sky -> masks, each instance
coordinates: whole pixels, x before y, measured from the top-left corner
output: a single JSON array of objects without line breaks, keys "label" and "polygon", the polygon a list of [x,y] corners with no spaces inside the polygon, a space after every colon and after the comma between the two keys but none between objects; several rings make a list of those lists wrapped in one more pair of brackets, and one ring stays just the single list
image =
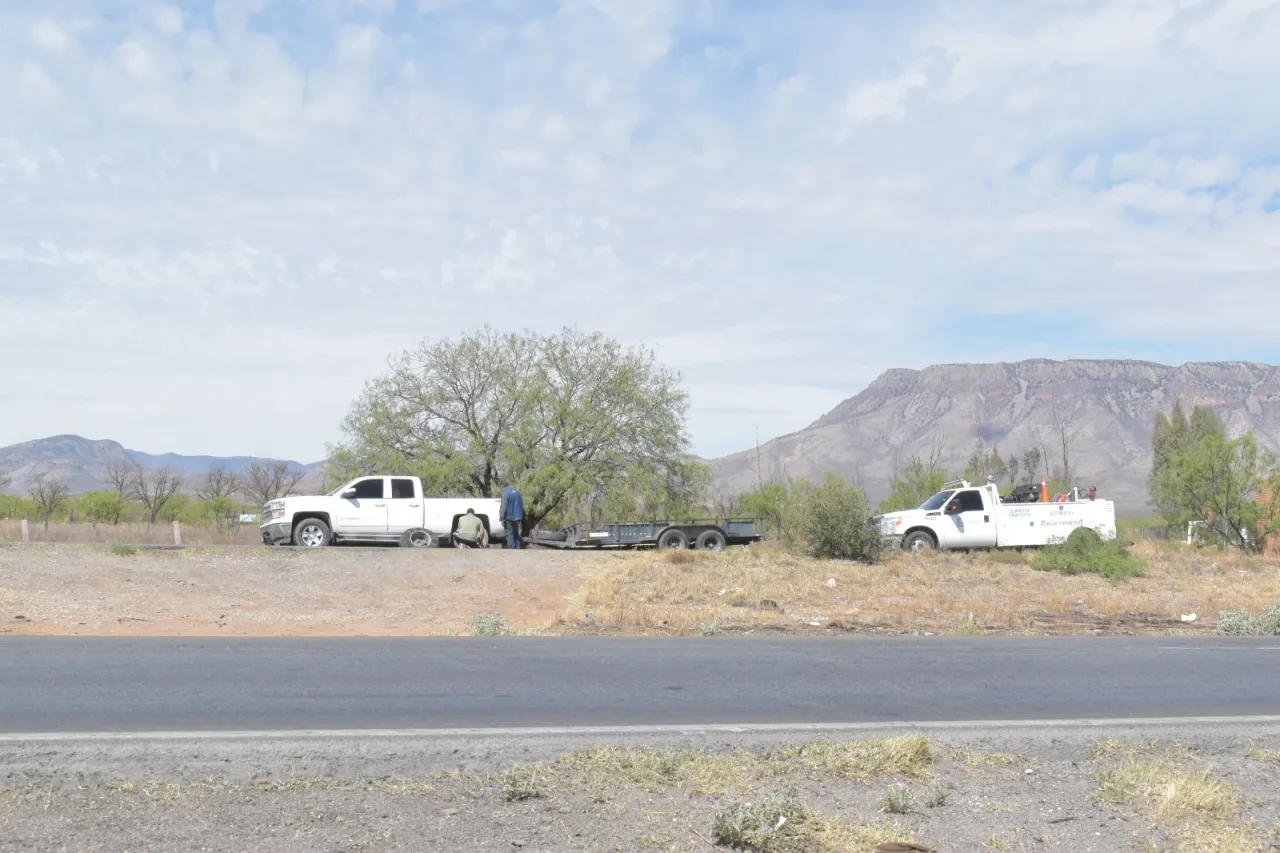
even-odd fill
[{"label": "sky", "polygon": [[568,325],[650,347],[685,379],[695,451],[714,457],[802,428],[889,368],[1041,357],[1280,361],[1280,3],[1276,0],[940,0],[859,2],[827,0],[217,0],[166,5],[145,0],[4,0],[0,11],[0,445],[66,432],[117,440],[136,450],[319,460],[365,381],[422,338],[454,337],[481,327],[552,332]]}]

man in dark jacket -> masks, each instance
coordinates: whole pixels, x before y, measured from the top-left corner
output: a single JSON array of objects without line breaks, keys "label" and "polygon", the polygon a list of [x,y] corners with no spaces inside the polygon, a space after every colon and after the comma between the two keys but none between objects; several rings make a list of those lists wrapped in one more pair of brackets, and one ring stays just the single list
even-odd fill
[{"label": "man in dark jacket", "polygon": [[512,549],[518,549],[522,547],[521,534],[521,528],[524,514],[522,494],[512,486],[508,486],[503,493],[501,503],[501,522],[507,534],[507,548]]}]

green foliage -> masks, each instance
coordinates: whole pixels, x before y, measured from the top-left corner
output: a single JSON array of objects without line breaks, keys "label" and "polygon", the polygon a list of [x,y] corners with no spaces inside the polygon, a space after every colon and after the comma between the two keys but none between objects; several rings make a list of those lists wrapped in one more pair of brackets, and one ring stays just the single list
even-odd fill
[{"label": "green foliage", "polygon": [[990,480],[997,483],[1004,481],[1010,474],[1009,466],[996,445],[988,451],[983,443],[979,442],[974,452],[968,461],[963,478],[977,484],[983,484]]},{"label": "green foliage", "polygon": [[1258,534],[1269,528],[1274,519],[1274,507],[1259,505],[1257,498],[1260,491],[1280,481],[1275,458],[1260,447],[1251,432],[1233,440],[1228,438],[1223,424],[1211,410],[1197,405],[1188,419],[1176,403],[1170,416],[1158,415],[1153,432],[1153,465],[1150,482],[1151,500],[1171,530],[1185,530],[1189,522],[1200,522],[1215,542],[1251,549],[1257,548]]},{"label": "green foliage", "polygon": [[946,472],[938,466],[936,459],[926,462],[918,457],[913,457],[906,463],[901,472],[890,480],[891,495],[878,506],[879,512],[890,512],[916,508],[933,495],[940,491],[944,483],[951,479]]},{"label": "green foliage", "polygon": [[136,556],[139,552],[139,548],[135,545],[119,543],[111,546],[111,551],[114,555],[123,557]]},{"label": "green foliage", "polygon": [[760,850],[768,849],[779,828],[790,825],[784,835],[791,835],[791,828],[807,819],[808,812],[795,791],[788,791],[770,795],[756,804],[733,800],[720,804],[713,817],[712,832],[714,843],[737,849]]},{"label": "green foliage", "polygon": [[1145,562],[1130,553],[1124,543],[1116,539],[1103,541],[1093,530],[1077,529],[1062,543],[1047,546],[1036,553],[1032,560],[1032,569],[1070,575],[1089,573],[1097,574],[1110,580],[1124,580],[1142,575],[1145,570]]},{"label": "green foliage", "polygon": [[[368,383],[343,423],[344,443],[331,449],[329,471],[336,479],[384,470],[420,475],[430,494],[463,493],[493,497],[512,482],[524,493],[527,531],[556,510],[601,501],[616,509],[676,508],[700,487],[705,471],[690,454],[685,424],[688,402],[677,375],[657,365],[653,352],[566,328],[559,335],[500,334],[489,328],[456,340],[427,341],[394,359],[388,372]],[[622,506],[628,487],[638,492],[633,506]]]},{"label": "green foliage", "polygon": [[806,552],[813,556],[825,558],[871,561],[879,557],[882,547],[880,532],[869,523],[870,514],[866,497],[863,491],[837,475],[829,473],[823,483],[816,486],[806,482],[796,483],[791,512],[795,517],[794,526],[798,540]]},{"label": "green foliage", "polygon": [[113,491],[91,491],[81,495],[74,501],[74,512],[79,519],[90,522],[115,525],[132,518],[132,506],[123,496]]},{"label": "green foliage", "polygon": [[468,628],[473,636],[484,637],[494,637],[511,635],[512,631],[510,623],[498,613],[481,613],[475,615],[468,620]]},{"label": "green foliage", "polygon": [[27,497],[14,495],[0,495],[0,518],[17,520],[24,519],[31,521],[36,520],[42,517],[42,511],[39,504]]},{"label": "green foliage", "polygon": [[1266,607],[1256,618],[1248,610],[1232,611],[1224,611],[1218,615],[1217,634],[1232,636],[1280,636],[1280,602]]},{"label": "green foliage", "polygon": [[762,519],[765,534],[781,538],[785,536],[784,528],[790,504],[791,494],[789,483],[779,482],[762,483],[756,490],[738,496],[740,511],[744,516]]},{"label": "green foliage", "polygon": [[508,802],[522,802],[538,798],[543,796],[540,785],[541,777],[540,767],[536,765],[525,765],[511,768],[501,776],[503,799]]},{"label": "green foliage", "polygon": [[1044,462],[1043,456],[1041,452],[1038,448],[1033,448],[1023,453],[1021,468],[1025,480],[1032,481],[1041,478],[1040,470],[1042,462]]}]

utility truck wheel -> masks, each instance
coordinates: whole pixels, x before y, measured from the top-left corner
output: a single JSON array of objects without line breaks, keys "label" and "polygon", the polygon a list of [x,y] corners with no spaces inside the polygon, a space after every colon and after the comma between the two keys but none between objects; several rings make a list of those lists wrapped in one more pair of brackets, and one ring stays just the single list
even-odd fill
[{"label": "utility truck wheel", "polygon": [[405,531],[402,535],[400,541],[400,547],[417,548],[428,548],[433,546],[434,542],[434,538],[430,531],[418,528]]},{"label": "utility truck wheel", "polygon": [[699,535],[696,540],[695,546],[698,550],[714,552],[719,552],[723,551],[727,543],[724,535],[717,530],[706,530]]},{"label": "utility truck wheel", "polygon": [[331,536],[330,527],[319,519],[312,518],[301,521],[294,527],[293,536],[293,541],[295,545],[303,547],[322,547],[329,544]]},{"label": "utility truck wheel", "polygon": [[687,548],[689,544],[689,540],[687,535],[684,531],[677,529],[670,529],[662,533],[657,543],[659,548],[676,549]]},{"label": "utility truck wheel", "polygon": [[932,535],[926,531],[919,530],[911,533],[906,536],[903,542],[903,549],[909,552],[931,551],[937,549],[937,543]]}]

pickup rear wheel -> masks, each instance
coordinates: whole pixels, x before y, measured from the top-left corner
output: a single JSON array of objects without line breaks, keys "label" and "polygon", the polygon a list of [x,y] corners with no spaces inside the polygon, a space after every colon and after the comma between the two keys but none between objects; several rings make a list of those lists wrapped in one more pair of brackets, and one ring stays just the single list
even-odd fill
[{"label": "pickup rear wheel", "polygon": [[331,537],[330,527],[322,520],[315,518],[308,518],[295,525],[293,532],[293,541],[295,545],[303,547],[322,547],[329,544]]},{"label": "pickup rear wheel", "polygon": [[916,552],[937,550],[937,543],[932,534],[926,531],[918,530],[910,533],[903,539],[903,549],[909,552]]},{"label": "pickup rear wheel", "polygon": [[430,531],[420,528],[405,531],[402,535],[400,541],[400,547],[423,548],[428,548],[434,546],[434,538]]}]

